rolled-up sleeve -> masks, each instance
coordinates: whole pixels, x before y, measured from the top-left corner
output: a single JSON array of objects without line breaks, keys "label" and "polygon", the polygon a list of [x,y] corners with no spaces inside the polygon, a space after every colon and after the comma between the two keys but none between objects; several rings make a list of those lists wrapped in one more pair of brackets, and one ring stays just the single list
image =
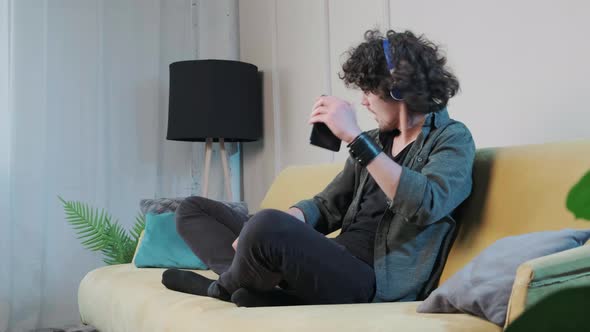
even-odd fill
[{"label": "rolled-up sleeve", "polygon": [[395,196],[388,206],[393,212],[402,216],[405,221],[424,226],[434,223],[449,214],[463,202],[471,194],[472,184],[472,169],[475,156],[475,145],[469,130],[461,123],[449,125],[437,139],[438,141],[426,158],[420,157],[425,160],[425,164],[419,173],[407,167],[403,167]]}]

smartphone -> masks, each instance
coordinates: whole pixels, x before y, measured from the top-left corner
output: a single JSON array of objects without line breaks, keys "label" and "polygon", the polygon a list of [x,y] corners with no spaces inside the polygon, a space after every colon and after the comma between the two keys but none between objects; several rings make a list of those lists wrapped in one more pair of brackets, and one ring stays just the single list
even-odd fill
[{"label": "smartphone", "polygon": [[334,135],[326,124],[321,122],[316,122],[313,126],[310,138],[310,144],[330,150],[335,152],[340,151],[341,141],[338,137]]}]

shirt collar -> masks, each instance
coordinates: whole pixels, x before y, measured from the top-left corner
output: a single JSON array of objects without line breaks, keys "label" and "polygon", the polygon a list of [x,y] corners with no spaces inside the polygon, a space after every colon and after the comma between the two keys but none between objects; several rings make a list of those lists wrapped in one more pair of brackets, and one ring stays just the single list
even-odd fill
[{"label": "shirt collar", "polygon": [[[438,128],[446,124],[450,119],[447,108],[446,107],[441,110],[437,112],[432,112],[427,114],[424,122],[423,127],[432,128],[430,127]],[[401,132],[397,129],[394,129],[390,131],[379,131],[378,137],[382,147],[384,147],[388,141],[394,137],[398,136]]]},{"label": "shirt collar", "polygon": [[434,128],[438,128],[441,126],[445,125],[450,119],[447,108],[446,107],[441,110],[437,112],[432,112],[427,114],[424,122],[423,127],[430,127],[434,126]]},{"label": "shirt collar", "polygon": [[394,129],[390,131],[380,131],[378,137],[382,148],[386,146],[389,141],[394,137],[398,136],[401,132],[400,133],[399,129]]}]

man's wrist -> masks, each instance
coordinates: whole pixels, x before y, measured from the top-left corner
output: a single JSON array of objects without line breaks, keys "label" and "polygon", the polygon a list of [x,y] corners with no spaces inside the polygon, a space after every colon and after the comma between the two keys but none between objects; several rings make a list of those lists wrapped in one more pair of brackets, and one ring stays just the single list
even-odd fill
[{"label": "man's wrist", "polygon": [[363,132],[359,129],[357,129],[349,134],[347,139],[346,139],[345,143],[349,144]]},{"label": "man's wrist", "polygon": [[362,167],[365,167],[383,151],[366,132],[363,132],[355,138],[352,142],[347,145],[350,154],[352,158],[358,162]]}]

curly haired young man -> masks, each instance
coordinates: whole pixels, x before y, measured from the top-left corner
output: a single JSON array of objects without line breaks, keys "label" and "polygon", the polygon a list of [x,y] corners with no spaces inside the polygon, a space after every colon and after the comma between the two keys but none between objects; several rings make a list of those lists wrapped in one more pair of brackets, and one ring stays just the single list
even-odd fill
[{"label": "curly haired young man", "polygon": [[[257,306],[378,302],[423,300],[436,286],[457,230],[457,224],[450,214],[470,195],[475,147],[470,131],[464,124],[450,118],[446,108],[448,100],[459,90],[458,80],[446,67],[446,60],[432,42],[409,31],[401,32],[389,31],[383,36],[379,31],[371,30],[365,33],[363,42],[349,51],[340,76],[347,86],[362,90],[362,105],[373,114],[378,127],[368,132],[360,131],[352,104],[335,96],[321,96],[316,99],[308,123],[322,122],[349,147],[351,155],[342,170],[325,189],[310,199],[298,202],[286,211],[267,209],[252,215],[240,215],[222,204],[202,197],[188,197],[177,210],[177,229],[187,244],[220,278],[214,281],[189,271],[169,269],[163,273],[163,284],[170,289],[230,301],[239,306]],[[323,236],[340,228],[341,234],[334,239]]]}]

